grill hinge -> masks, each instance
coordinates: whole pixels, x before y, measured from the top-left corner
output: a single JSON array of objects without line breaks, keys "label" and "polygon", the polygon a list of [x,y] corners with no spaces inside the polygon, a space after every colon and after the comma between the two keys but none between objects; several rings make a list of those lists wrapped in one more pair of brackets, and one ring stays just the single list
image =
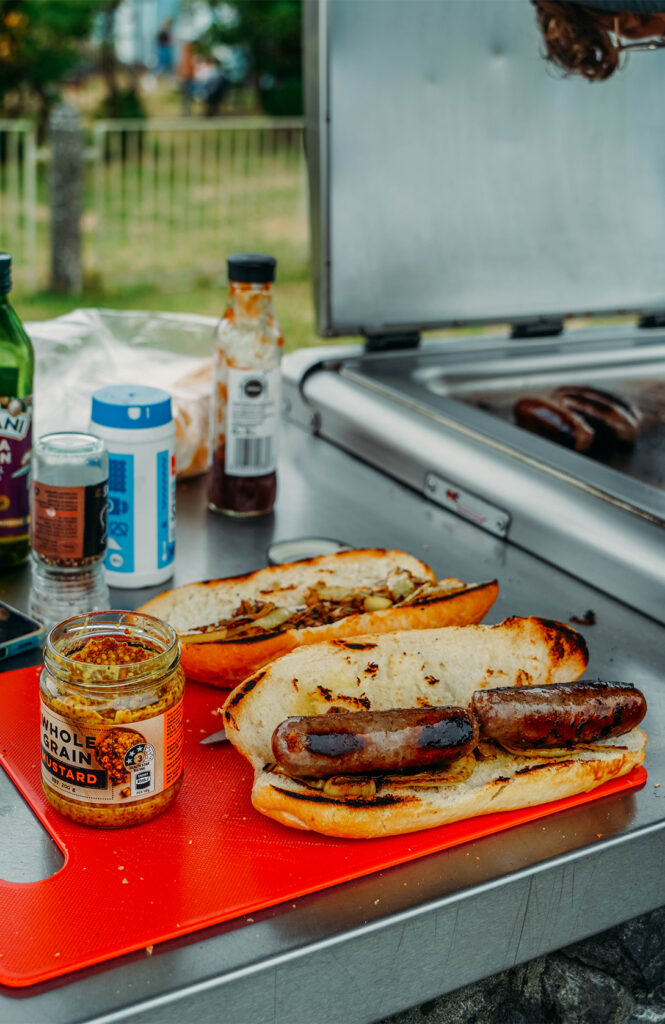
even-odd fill
[{"label": "grill hinge", "polygon": [[420,332],[416,331],[413,332],[378,334],[365,333],[365,350],[369,352],[376,352],[400,349],[412,349],[418,347],[420,340]]},{"label": "grill hinge", "polygon": [[517,323],[512,325],[511,338],[516,339],[526,339],[560,335],[563,331],[564,324],[562,319],[555,318],[549,319],[544,318],[536,320]]},{"label": "grill hinge", "polygon": [[665,311],[662,311],[643,315],[639,320],[638,327],[641,328],[649,329],[658,328],[665,328]]}]

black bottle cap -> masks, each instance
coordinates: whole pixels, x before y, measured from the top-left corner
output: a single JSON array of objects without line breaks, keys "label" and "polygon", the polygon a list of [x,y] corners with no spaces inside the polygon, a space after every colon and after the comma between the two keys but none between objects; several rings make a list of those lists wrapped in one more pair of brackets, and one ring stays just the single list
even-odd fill
[{"label": "black bottle cap", "polygon": [[11,290],[12,285],[11,276],[11,255],[7,253],[0,253],[0,295],[7,295]]},{"label": "black bottle cap", "polygon": [[276,259],[271,256],[252,253],[239,253],[229,256],[227,261],[229,281],[248,283],[264,283],[273,282],[275,278]]}]

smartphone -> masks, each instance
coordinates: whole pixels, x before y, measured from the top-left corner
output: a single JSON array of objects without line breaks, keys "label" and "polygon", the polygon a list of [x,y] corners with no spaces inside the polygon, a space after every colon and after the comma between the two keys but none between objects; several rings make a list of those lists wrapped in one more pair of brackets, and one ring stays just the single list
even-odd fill
[{"label": "smartphone", "polygon": [[0,659],[4,659],[38,646],[43,642],[45,633],[44,627],[40,623],[14,608],[0,601]]}]

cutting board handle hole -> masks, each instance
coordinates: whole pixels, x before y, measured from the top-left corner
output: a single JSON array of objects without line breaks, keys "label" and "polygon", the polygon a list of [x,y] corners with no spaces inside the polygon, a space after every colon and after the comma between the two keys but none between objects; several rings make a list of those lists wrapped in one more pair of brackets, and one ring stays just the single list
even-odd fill
[{"label": "cutting board handle hole", "polygon": [[65,856],[24,799],[16,802],[13,791],[16,787],[4,768],[0,764],[0,830],[2,837],[0,844],[0,881],[27,883],[41,881],[57,873],[65,864]]}]

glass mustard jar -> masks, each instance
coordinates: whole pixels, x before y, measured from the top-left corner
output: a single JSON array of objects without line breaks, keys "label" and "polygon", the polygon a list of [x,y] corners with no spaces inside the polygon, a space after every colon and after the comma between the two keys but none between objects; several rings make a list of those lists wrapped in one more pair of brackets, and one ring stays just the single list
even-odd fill
[{"label": "glass mustard jar", "polygon": [[41,761],[42,786],[49,801],[62,815],[82,824],[111,828],[144,823],[162,812],[174,801],[182,782],[184,673],[179,663],[180,651],[176,633],[168,624],[152,616],[127,611],[102,611],[73,617],[53,628],[47,638],[40,681]]}]

